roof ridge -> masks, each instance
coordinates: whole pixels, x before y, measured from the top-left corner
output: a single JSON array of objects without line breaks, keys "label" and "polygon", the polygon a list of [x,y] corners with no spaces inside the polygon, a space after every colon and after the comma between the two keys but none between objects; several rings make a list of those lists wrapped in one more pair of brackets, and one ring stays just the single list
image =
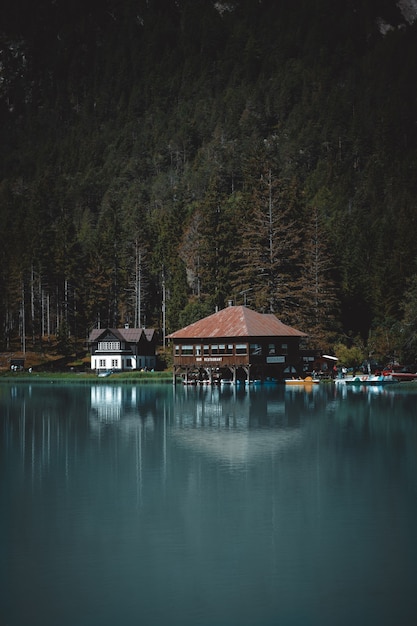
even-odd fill
[{"label": "roof ridge", "polygon": [[229,306],[214,313],[168,335],[168,338],[179,339],[193,338],[196,339],[211,338],[242,337],[291,336],[306,337],[306,333],[285,324],[273,313],[260,313],[243,305]]}]

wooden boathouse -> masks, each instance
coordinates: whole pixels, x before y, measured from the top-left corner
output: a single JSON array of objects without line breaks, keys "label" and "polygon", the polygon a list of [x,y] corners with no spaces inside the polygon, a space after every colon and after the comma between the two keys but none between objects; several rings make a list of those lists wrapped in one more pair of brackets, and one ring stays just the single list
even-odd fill
[{"label": "wooden boathouse", "polygon": [[264,381],[268,379],[281,380],[292,377],[297,377],[303,374],[303,358],[299,343],[308,336],[303,332],[284,324],[274,314],[261,314],[245,306],[229,306],[167,336],[173,343],[174,361],[173,369],[174,383],[180,375],[186,383],[195,382],[206,382],[211,383],[226,379],[232,382],[259,380]]}]

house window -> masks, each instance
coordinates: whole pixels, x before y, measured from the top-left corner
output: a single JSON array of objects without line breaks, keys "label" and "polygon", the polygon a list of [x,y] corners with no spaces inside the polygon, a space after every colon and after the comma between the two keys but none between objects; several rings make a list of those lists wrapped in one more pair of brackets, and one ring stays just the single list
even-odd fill
[{"label": "house window", "polygon": [[236,344],[236,354],[247,354],[247,344]]},{"label": "house window", "polygon": [[211,347],[211,354],[213,355],[217,355],[219,352],[219,346],[217,344],[213,344]]},{"label": "house window", "polygon": [[102,368],[102,367],[106,367],[106,360],[104,359],[99,359],[98,364],[99,362],[99,367]]},{"label": "house window", "polygon": [[259,344],[250,344],[250,354],[253,355],[260,355],[261,353],[261,345]]},{"label": "house window", "polygon": [[281,353],[286,355],[287,353],[288,355],[288,345],[287,343],[283,343],[282,345],[281,343]]},{"label": "house window", "polygon": [[271,343],[269,343],[268,346],[268,351],[269,355],[275,355],[276,351],[276,349],[275,344]]},{"label": "house window", "polygon": [[193,346],[191,345],[183,345],[181,350],[181,354],[184,356],[192,356],[193,354]]},{"label": "house window", "polygon": [[112,359],[111,362],[111,366],[114,367],[118,367],[118,360],[116,359]]},{"label": "house window", "polygon": [[228,344],[226,347],[226,354],[233,354],[233,344]]},{"label": "house window", "polygon": [[203,354],[205,355],[209,355],[209,350],[210,346],[208,345],[204,345],[203,348]]},{"label": "house window", "polygon": [[120,350],[120,342],[116,341],[104,341],[98,343],[98,350],[101,351],[116,351]]},{"label": "house window", "polygon": [[195,355],[197,356],[201,356],[201,345],[196,345],[195,348]]},{"label": "house window", "polygon": [[179,345],[175,345],[175,356],[179,356],[180,352],[180,347]]},{"label": "house window", "polygon": [[126,367],[132,367],[132,360],[131,358],[127,358],[126,361]]}]

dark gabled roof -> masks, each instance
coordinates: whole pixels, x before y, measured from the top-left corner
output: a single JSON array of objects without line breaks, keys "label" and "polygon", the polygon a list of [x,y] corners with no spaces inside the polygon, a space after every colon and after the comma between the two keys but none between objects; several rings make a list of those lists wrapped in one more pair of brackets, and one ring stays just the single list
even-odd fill
[{"label": "dark gabled roof", "polygon": [[89,342],[94,342],[99,340],[103,336],[110,333],[117,339],[131,343],[138,343],[143,335],[147,341],[152,341],[155,335],[155,329],[133,328],[102,328],[100,329],[93,329],[90,334],[89,338]]},{"label": "dark gabled roof", "polygon": [[143,331],[148,341],[151,341],[155,339],[156,337],[156,330],[154,329],[143,329]]},{"label": "dark gabled roof", "polygon": [[261,314],[244,306],[230,306],[224,309],[175,332],[169,335],[168,338],[173,339],[206,339],[234,337],[277,337],[306,337],[306,334],[292,327],[285,325],[274,314]]}]

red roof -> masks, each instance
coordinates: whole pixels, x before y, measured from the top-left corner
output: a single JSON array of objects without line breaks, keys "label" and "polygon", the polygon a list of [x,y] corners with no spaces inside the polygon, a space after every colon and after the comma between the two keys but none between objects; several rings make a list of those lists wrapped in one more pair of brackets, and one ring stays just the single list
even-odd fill
[{"label": "red roof", "polygon": [[175,332],[169,335],[168,338],[173,339],[200,339],[238,337],[260,337],[264,336],[271,337],[306,337],[306,334],[292,327],[285,325],[274,314],[261,314],[244,306],[230,306],[224,309]]}]

